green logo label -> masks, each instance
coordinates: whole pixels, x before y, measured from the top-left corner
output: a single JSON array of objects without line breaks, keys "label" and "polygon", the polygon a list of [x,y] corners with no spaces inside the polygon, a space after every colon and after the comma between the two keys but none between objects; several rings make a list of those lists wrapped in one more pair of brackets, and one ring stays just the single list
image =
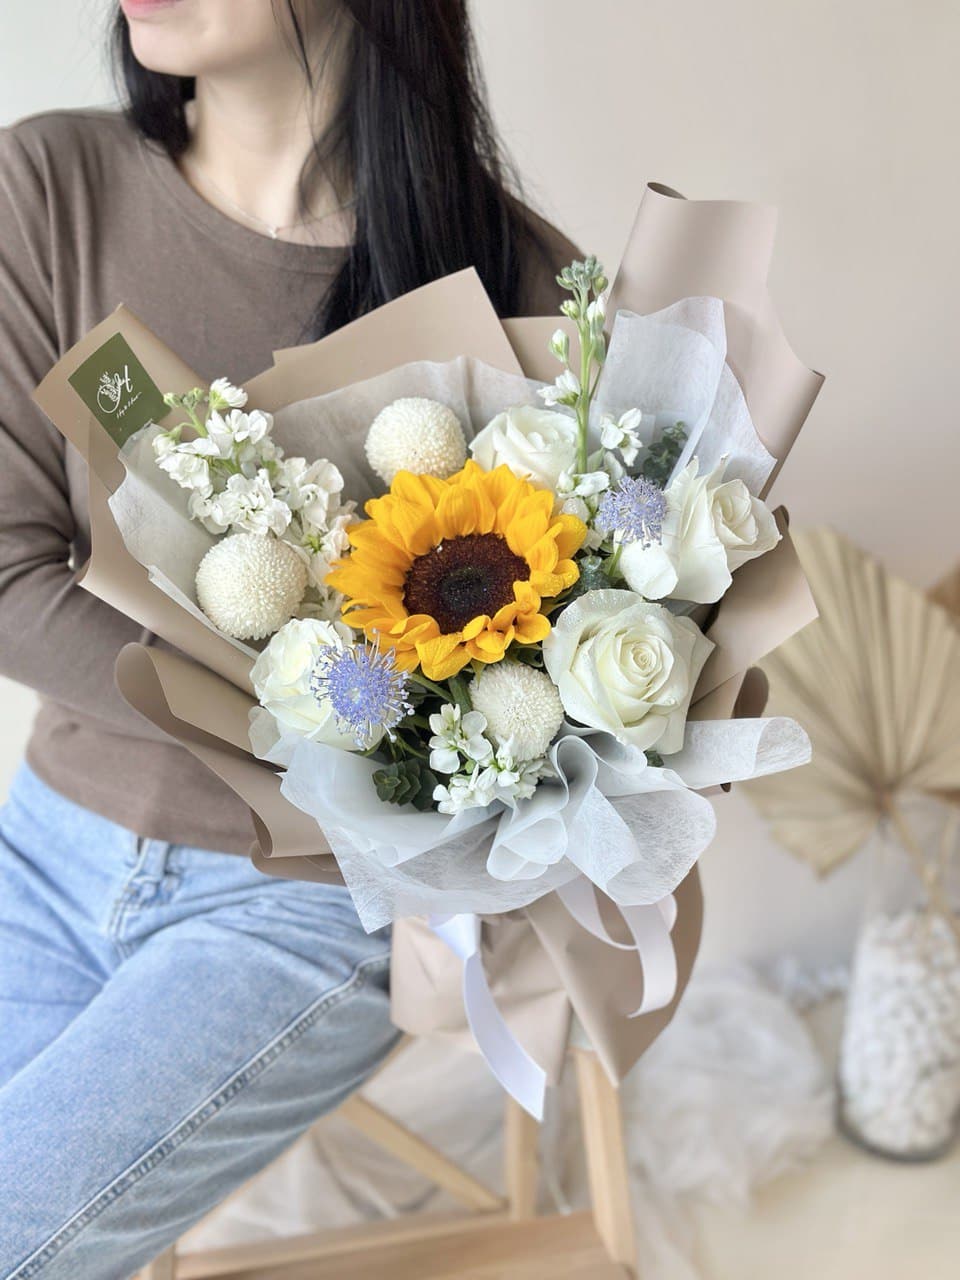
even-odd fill
[{"label": "green logo label", "polygon": [[123,336],[118,333],[109,339],[70,376],[69,382],[93,414],[118,445],[122,446],[133,434],[149,422],[161,420],[168,411],[161,393]]}]

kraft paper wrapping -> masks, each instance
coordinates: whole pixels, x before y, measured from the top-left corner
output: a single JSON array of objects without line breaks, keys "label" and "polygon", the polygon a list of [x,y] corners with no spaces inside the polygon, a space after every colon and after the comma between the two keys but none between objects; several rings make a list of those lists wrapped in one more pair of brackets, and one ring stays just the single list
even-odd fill
[{"label": "kraft paper wrapping", "polygon": [[241,688],[250,690],[249,673],[251,662],[232,645],[193,618],[149,582],[148,572],[127,552],[106,503],[126,475],[116,445],[71,386],[68,377],[109,339],[120,333],[158,386],[166,391],[185,392],[202,380],[127,308],[120,306],[67,352],[36,389],[34,399],[88,464],[91,537],[91,557],[78,575],[80,585],[144,627]]},{"label": "kraft paper wrapping", "polygon": [[[81,584],[193,658],[139,645],[127,646],[118,663],[116,681],[130,703],[236,791],[250,807],[260,841],[251,858],[266,873],[305,880],[338,881],[337,867],[317,826],[280,796],[277,773],[250,754],[244,733],[250,706],[249,659],[188,615],[160,591],[122,545],[106,504],[123,476],[115,445],[66,380],[111,334],[122,333],[159,388],[181,392],[202,381],[129,311],[121,307],[65,355],[35,393],[40,406],[89,463],[93,552]],[[611,296],[610,316],[620,307],[644,314],[688,296],[723,297],[731,364],[764,443],[781,466],[823,382],[790,351],[765,288],[776,222],[774,210],[738,202],[687,202],[667,188],[649,186],[643,200]],[[561,1067],[573,1010],[612,1078],[621,1078],[669,1021],[693,968],[702,926],[702,898],[696,868],[677,890],[678,918],[674,930],[679,972],[677,995],[667,1009],[632,1020],[623,1015],[639,1004],[640,975],[634,959],[597,941],[579,927],[554,895],[484,925],[484,958],[499,1004],[518,1037],[555,1080]],[[311,345],[275,353],[274,366],[247,384],[251,405],[270,411],[416,360],[447,360],[465,354],[512,373],[550,381],[557,369],[545,346],[553,330],[567,323],[556,316],[499,321],[475,273],[469,269],[428,285]],[[708,719],[761,713],[766,686],[747,669],[816,614],[787,536],[775,551],[741,568],[708,629],[718,648],[697,689],[694,717]],[[419,921],[401,921],[394,929],[393,1008],[396,1025],[413,1033],[467,1034],[460,993],[459,966],[445,945]]]},{"label": "kraft paper wrapping", "polygon": [[778,215],[775,207],[737,201],[688,201],[671,188],[655,183],[647,187],[610,294],[609,315],[624,307],[641,312],[653,311],[681,297],[706,294],[724,299],[729,363],[741,387],[761,439],[778,462],[765,488],[768,493],[822,387],[823,375],[805,367],[792,350],[784,334],[767,287]]}]

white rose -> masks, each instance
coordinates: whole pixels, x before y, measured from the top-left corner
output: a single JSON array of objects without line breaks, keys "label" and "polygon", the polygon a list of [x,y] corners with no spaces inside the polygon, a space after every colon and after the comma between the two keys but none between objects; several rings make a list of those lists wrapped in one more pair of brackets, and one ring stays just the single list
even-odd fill
[{"label": "white rose", "polygon": [[568,716],[586,727],[605,730],[625,744],[644,750],[654,748],[666,755],[682,748],[687,712],[697,680],[713,646],[689,618],[674,616],[663,606],[646,601],[632,591],[591,590],[573,602],[561,614],[543,644],[544,661]]},{"label": "white rose", "polygon": [[357,745],[352,734],[344,734],[338,729],[335,714],[328,700],[319,701],[308,685],[316,662],[325,647],[331,645],[341,648],[352,643],[352,633],[344,624],[311,619],[292,619],[278,630],[256,660],[250,674],[259,703],[274,717],[280,732],[290,731],[327,745],[348,750],[357,750]]},{"label": "white rose", "polygon": [[732,573],[744,563],[772,549],[781,538],[770,510],[738,478],[723,483],[724,460],[711,472],[701,476],[697,460],[693,459],[665,490],[666,507],[660,543],[645,547],[639,542],[624,543],[618,564],[630,588],[649,599],[679,599],[696,603],[713,603],[722,598],[732,582]]},{"label": "white rose", "polygon": [[480,466],[489,471],[504,463],[519,477],[529,479],[533,484],[556,492],[562,474],[575,470],[577,458],[577,425],[573,417],[555,411],[529,406],[517,406],[495,416],[470,444],[470,451]]}]

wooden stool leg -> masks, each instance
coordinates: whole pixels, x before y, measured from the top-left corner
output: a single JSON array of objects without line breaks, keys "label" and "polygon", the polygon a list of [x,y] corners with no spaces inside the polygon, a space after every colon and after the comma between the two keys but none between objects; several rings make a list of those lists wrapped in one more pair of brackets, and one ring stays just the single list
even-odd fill
[{"label": "wooden stool leg", "polygon": [[578,1049],[575,1055],[583,1134],[593,1215],[598,1233],[611,1259],[630,1268],[633,1275],[636,1268],[636,1243],[619,1093],[607,1076],[596,1054]]},{"label": "wooden stool leg", "polygon": [[504,1132],[505,1184],[509,1206],[510,1219],[519,1220],[535,1217],[539,1172],[539,1124],[512,1098],[507,1096],[505,1100]]},{"label": "wooden stool leg", "polygon": [[343,1103],[337,1113],[372,1141],[445,1190],[461,1203],[480,1212],[502,1211],[504,1207],[502,1199],[478,1180],[362,1096],[357,1092]]},{"label": "wooden stool leg", "polygon": [[140,1280],[175,1280],[176,1272],[176,1246],[173,1245],[156,1258],[145,1268],[140,1273]]}]

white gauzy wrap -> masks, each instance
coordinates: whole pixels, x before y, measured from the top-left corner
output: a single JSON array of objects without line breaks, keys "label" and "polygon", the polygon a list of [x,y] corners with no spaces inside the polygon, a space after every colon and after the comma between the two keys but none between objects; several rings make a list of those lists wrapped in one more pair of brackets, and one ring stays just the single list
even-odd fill
[{"label": "white gauzy wrap", "polygon": [[386,804],[378,798],[372,779],[377,763],[363,756],[290,736],[271,742],[263,713],[255,714],[254,740],[261,755],[286,767],[282,794],[319,823],[334,851],[365,928],[371,931],[405,915],[496,914],[519,908],[583,875],[621,906],[653,905],[674,891],[714,836],[715,818],[712,805],[699,789],[793,767],[809,760],[810,742],[796,722],[781,718],[689,722],[683,750],[658,767],[649,764],[643,752],[621,744],[611,736],[565,725],[549,754],[556,777],[542,781],[534,796],[511,809],[498,804],[449,816]]}]

